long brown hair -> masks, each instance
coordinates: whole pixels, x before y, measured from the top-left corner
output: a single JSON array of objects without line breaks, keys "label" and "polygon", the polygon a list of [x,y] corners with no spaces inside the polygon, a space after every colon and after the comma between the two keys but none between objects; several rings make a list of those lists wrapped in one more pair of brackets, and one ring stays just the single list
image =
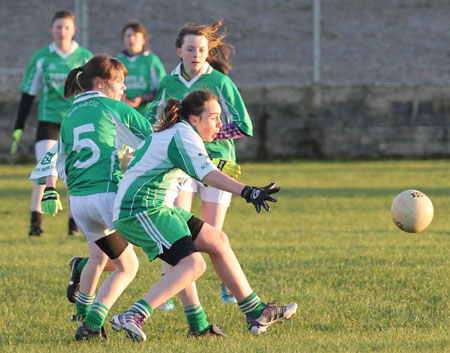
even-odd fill
[{"label": "long brown hair", "polygon": [[219,34],[218,32],[223,23],[222,19],[218,19],[213,25],[200,25],[189,23],[184,26],[178,34],[175,44],[177,49],[182,47],[185,35],[192,35],[203,36],[207,39],[209,51],[207,61],[213,68],[227,75],[232,66],[229,61],[230,51],[234,51],[234,46],[223,42],[222,40],[226,37],[227,33]]},{"label": "long brown hair", "polygon": [[68,98],[79,93],[90,90],[93,88],[95,78],[98,78],[105,82],[121,76],[126,77],[128,71],[122,62],[106,54],[102,54],[93,57],[84,65],[70,71],[66,79],[64,89],[64,96]]},{"label": "long brown hair", "polygon": [[217,96],[210,91],[202,91],[198,90],[192,92],[181,101],[177,100],[173,98],[169,99],[161,117],[160,122],[155,128],[155,131],[161,131],[169,128],[183,119],[188,119],[190,115],[200,116],[203,112],[205,108],[205,103],[211,100],[217,100]]}]

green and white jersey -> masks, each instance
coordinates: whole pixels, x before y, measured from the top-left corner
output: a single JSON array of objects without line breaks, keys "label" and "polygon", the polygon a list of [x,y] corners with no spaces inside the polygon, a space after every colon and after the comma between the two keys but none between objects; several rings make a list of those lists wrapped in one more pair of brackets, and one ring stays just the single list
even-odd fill
[{"label": "green and white jersey", "polygon": [[[123,52],[116,57],[126,66],[128,73],[125,79],[125,84],[127,88],[125,92],[128,98],[133,99],[142,95],[151,93],[156,91],[161,80],[166,74],[165,68],[157,55],[148,51],[144,51],[143,53],[133,56],[129,56]],[[139,112],[145,116],[147,115],[150,108],[150,102],[146,104],[142,104],[136,108]]]},{"label": "green and white jersey", "polygon": [[92,57],[92,53],[86,49],[73,42],[71,50],[66,53],[60,51],[54,43],[35,52],[28,65],[20,88],[22,92],[30,95],[35,96],[42,90],[38,106],[38,121],[61,124],[63,118],[73,103],[73,99],[68,99],[64,98],[64,85],[66,77],[71,70],[82,65]]},{"label": "green and white jersey", "polygon": [[[229,77],[214,69],[206,62],[200,74],[187,81],[182,72],[182,63],[180,63],[171,73],[164,77],[160,84],[155,98],[151,105],[148,117],[152,125],[158,123],[159,119],[168,100],[171,98],[182,100],[190,93],[197,90],[209,90],[216,94],[222,109],[222,124],[229,124],[234,122],[241,131],[248,136],[253,136],[253,126],[242,98],[236,86]],[[233,140],[225,140],[223,141],[214,141],[210,143],[205,143],[206,149],[212,158],[219,158],[228,159],[235,162],[235,146]]]},{"label": "green and white jersey", "polygon": [[162,206],[173,207],[174,201],[178,194],[178,183],[190,176],[200,181],[211,171],[217,169],[212,163],[206,152],[203,142],[198,134],[188,122],[182,121],[167,129],[159,132],[155,132],[140,145],[129,165],[119,186],[114,206],[113,220],[128,217],[144,211]]},{"label": "green and white jersey", "polygon": [[125,103],[111,99],[96,91],[88,91],[76,96],[73,105],[62,122],[58,144],[58,156],[56,165],[60,178],[67,184],[70,195],[75,196],[117,191],[122,172],[117,154],[117,150],[123,143],[135,149],[151,132],[151,127],[147,120],[133,108]]}]

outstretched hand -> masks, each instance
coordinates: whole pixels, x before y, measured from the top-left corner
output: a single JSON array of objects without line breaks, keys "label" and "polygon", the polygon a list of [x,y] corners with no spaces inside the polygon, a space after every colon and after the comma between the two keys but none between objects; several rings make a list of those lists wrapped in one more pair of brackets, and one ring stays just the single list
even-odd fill
[{"label": "outstretched hand", "polygon": [[252,203],[255,207],[257,213],[261,213],[261,205],[266,211],[270,210],[269,204],[268,206],[267,201],[273,202],[277,202],[277,198],[271,195],[280,191],[282,189],[279,187],[275,187],[275,182],[273,182],[268,185],[261,188],[253,186],[245,186],[241,193],[241,195],[248,203]]}]

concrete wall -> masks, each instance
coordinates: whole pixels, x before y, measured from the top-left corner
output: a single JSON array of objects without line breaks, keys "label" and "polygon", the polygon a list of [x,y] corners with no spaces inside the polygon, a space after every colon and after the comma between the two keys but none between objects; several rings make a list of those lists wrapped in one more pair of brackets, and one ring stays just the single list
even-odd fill
[{"label": "concrete wall", "polygon": [[[254,137],[236,140],[238,160],[263,160],[303,158],[326,159],[344,158],[345,159],[446,157],[450,156],[450,85],[441,86],[366,85],[358,86],[301,87],[275,86],[258,88],[252,87],[239,87],[254,123]],[[18,155],[12,159],[8,154],[18,101],[18,93],[0,92],[0,161],[20,161],[32,159],[36,125],[36,108],[34,106],[21,141]]]}]

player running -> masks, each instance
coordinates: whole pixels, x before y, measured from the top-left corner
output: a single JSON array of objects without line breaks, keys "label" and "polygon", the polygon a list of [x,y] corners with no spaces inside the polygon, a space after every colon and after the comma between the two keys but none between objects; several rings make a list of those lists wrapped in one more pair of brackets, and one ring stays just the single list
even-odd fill
[{"label": "player running", "polygon": [[[188,175],[198,181],[241,196],[260,212],[262,207],[268,211],[267,201],[275,202],[276,198],[271,195],[280,191],[273,183],[263,188],[247,186],[238,182],[219,171],[208,156],[203,142],[212,142],[222,128],[221,109],[216,96],[211,92],[193,91],[182,101],[170,99],[155,131],[137,150],[120,184],[114,206],[114,223],[118,232],[131,243],[142,248],[152,262],[157,256],[173,267],[155,283],[146,294],[125,312],[114,316],[111,321],[114,330],[125,330],[129,338],[141,342],[147,338],[142,325],[158,306],[200,277],[205,269],[205,263],[199,251],[208,253],[218,277],[232,292],[237,299],[240,310],[246,315],[249,330],[256,335],[265,332],[270,325],[291,317],[297,311],[297,303],[292,303],[282,307],[263,303],[250,286],[224,232],[204,222],[182,208],[171,206],[178,193],[178,183]],[[206,327],[203,332],[190,328],[188,335],[224,335],[214,327]],[[194,301],[185,310],[202,317],[206,317],[199,303]]]},{"label": "player running", "polygon": [[[62,122],[58,145],[58,154],[56,164],[59,176],[68,186],[73,215],[80,228],[86,237],[90,256],[82,271],[76,307],[77,311],[74,320],[84,320],[76,332],[76,339],[88,338],[92,336],[106,337],[102,326],[109,309],[135,276],[138,268],[138,260],[132,246],[116,232],[112,220],[113,203],[122,173],[117,155],[117,149],[123,142],[135,148],[151,131],[150,123],[134,109],[120,101],[125,90],[124,79],[127,73],[125,66],[118,60],[106,55],[99,55],[89,60],[86,64],[71,71],[66,80],[64,93],[67,98],[76,95],[73,105]],[[48,215],[54,215],[58,212],[59,196],[55,189],[56,176],[48,176],[42,206]],[[109,257],[114,262],[116,270],[103,282],[95,299],[95,289]]]},{"label": "player running", "polygon": [[[227,75],[231,67],[229,56],[231,46],[222,41],[225,35],[217,33],[222,24],[222,20],[218,20],[212,25],[206,25],[186,24],[180,31],[176,39],[177,53],[181,60],[177,67],[161,81],[155,99],[152,104],[149,116],[151,124],[158,124],[161,114],[169,99],[174,98],[180,100],[192,91],[208,88],[218,97],[222,112],[221,116],[222,126],[214,140],[205,143],[207,154],[216,161],[216,165],[225,166],[229,163],[236,164],[234,139],[253,135],[252,124],[241,96],[235,85]],[[199,194],[202,200],[202,219],[218,229],[222,229],[227,211],[231,201],[231,193],[198,182],[190,178],[183,183],[180,192],[176,201],[176,205],[190,211],[195,193]],[[221,288],[221,297],[223,302],[232,303],[237,301],[222,283]]]},{"label": "player running", "polygon": [[[36,160],[40,161],[45,154],[57,141],[62,120],[73,103],[73,99],[64,99],[64,83],[69,70],[84,64],[93,55],[90,51],[78,45],[73,39],[75,32],[75,20],[72,13],[65,11],[59,11],[54,16],[51,23],[51,33],[54,40],[50,45],[35,52],[28,64],[20,89],[22,93],[13,135],[13,142],[11,146],[11,154],[15,154],[21,136],[33,101],[35,96],[42,90],[39,101],[37,132],[35,147]],[[40,203],[44,190],[44,186],[35,185],[32,192],[31,203],[31,222],[29,236],[40,236],[43,231],[41,227],[42,221],[42,212]],[[77,225],[70,216],[68,228],[69,235],[75,234],[78,230]]]}]

